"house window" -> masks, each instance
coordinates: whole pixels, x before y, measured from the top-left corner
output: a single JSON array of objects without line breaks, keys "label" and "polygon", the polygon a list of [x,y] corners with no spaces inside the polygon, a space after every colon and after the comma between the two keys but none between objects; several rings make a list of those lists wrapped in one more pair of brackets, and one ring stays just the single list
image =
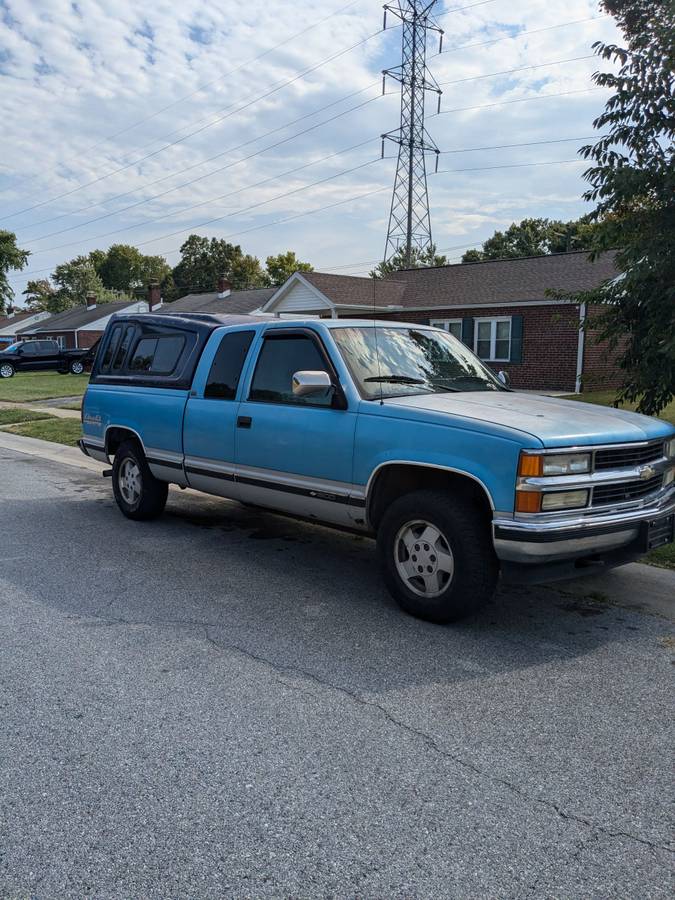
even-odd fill
[{"label": "house window", "polygon": [[430,326],[443,329],[459,340],[461,340],[462,334],[462,319],[430,319]]},{"label": "house window", "polygon": [[479,357],[486,361],[509,361],[511,356],[511,317],[483,319],[475,319],[474,342],[474,350]]}]

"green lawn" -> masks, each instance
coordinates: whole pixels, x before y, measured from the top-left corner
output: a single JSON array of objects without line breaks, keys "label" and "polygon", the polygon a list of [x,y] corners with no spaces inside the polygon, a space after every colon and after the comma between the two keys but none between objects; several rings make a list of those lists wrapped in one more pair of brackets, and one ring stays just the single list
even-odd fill
[{"label": "green lawn", "polygon": [[[580,394],[567,395],[564,399],[578,400],[584,402],[600,405],[608,406],[612,406],[617,394],[613,391],[593,391]],[[675,425],[675,399],[661,412],[659,417]],[[635,410],[635,404],[624,404],[619,408],[631,411]]]},{"label": "green lawn", "polygon": [[67,419],[50,417],[36,421],[28,421],[21,424],[7,427],[3,430],[19,435],[72,446],[76,446],[77,442],[82,435],[82,428],[79,419]]},{"label": "green lawn", "polygon": [[89,375],[60,375],[54,372],[46,373],[34,372],[16,373],[12,378],[0,380],[0,401],[22,402],[80,395],[84,394],[89,379]]},{"label": "green lawn", "polygon": [[652,565],[675,570],[675,543],[671,543],[648,554],[643,560]]},{"label": "green lawn", "polygon": [[44,413],[16,407],[15,409],[4,408],[0,409],[0,426],[52,418],[49,413],[45,412]]}]

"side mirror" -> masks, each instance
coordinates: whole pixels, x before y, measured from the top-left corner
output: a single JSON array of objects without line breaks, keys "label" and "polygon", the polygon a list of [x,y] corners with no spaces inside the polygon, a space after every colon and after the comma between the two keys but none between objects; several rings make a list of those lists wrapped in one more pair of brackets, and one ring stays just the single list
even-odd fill
[{"label": "side mirror", "polygon": [[324,371],[299,371],[293,374],[292,383],[292,391],[294,396],[299,397],[307,396],[325,391],[332,387],[331,379],[328,373]]},{"label": "side mirror", "polygon": [[505,370],[500,370],[497,377],[501,381],[504,386],[509,387],[511,383],[510,375]]}]

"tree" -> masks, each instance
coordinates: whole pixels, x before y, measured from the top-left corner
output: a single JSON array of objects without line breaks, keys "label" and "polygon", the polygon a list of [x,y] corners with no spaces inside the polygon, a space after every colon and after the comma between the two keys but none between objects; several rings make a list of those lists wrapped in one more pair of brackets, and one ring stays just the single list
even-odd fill
[{"label": "tree", "polygon": [[52,280],[57,287],[51,304],[61,310],[85,303],[87,293],[92,292],[96,294],[98,304],[123,299],[125,295],[105,288],[90,258],[86,256],[79,256],[70,261],[57,266],[52,275]]},{"label": "tree", "polygon": [[13,270],[21,270],[26,266],[30,252],[21,249],[17,246],[15,233],[8,231],[0,230],[0,313],[4,311],[14,297],[14,291],[8,282],[8,273]]},{"label": "tree", "polygon": [[292,275],[296,272],[313,272],[313,267],[308,263],[302,262],[298,260],[295,252],[290,250],[276,256],[268,256],[266,259],[266,268],[267,276],[271,285],[278,286],[282,284]]},{"label": "tree", "polygon": [[42,279],[40,280],[29,280],[23,294],[26,298],[26,305],[30,310],[56,312],[60,311],[63,307],[59,305],[56,295],[56,291],[48,279]]},{"label": "tree", "polygon": [[397,271],[408,269],[412,269],[435,266],[442,266],[447,264],[447,257],[436,253],[435,244],[425,250],[413,249],[410,261],[407,260],[405,248],[401,248],[387,261],[381,262],[376,268],[369,273],[372,278],[383,278]]},{"label": "tree", "polygon": [[614,90],[601,115],[592,123],[603,135],[595,144],[582,147],[581,154],[595,163],[583,174],[590,186],[583,198],[598,203],[592,215],[597,224],[594,239],[594,254],[617,247],[618,276],[595,291],[573,296],[577,302],[585,300],[602,304],[600,317],[592,323],[599,328],[599,339],[608,341],[610,349],[619,350],[619,364],[625,376],[618,401],[638,402],[639,412],[657,415],[675,394],[675,40],[675,8],[670,0],[601,0],[605,10],[616,18],[624,37],[626,47],[597,42],[593,48],[601,58],[620,64],[618,74],[597,72],[593,77],[596,84]]},{"label": "tree", "polygon": [[484,242],[481,249],[473,249],[466,251],[462,257],[462,262],[474,262],[493,259],[518,258],[529,256],[546,255],[591,248],[594,227],[586,216],[579,219],[566,222],[544,218],[527,218],[518,223],[513,222],[505,232],[496,231],[493,236]]},{"label": "tree", "polygon": [[265,286],[266,280],[265,273],[256,257],[245,255],[239,245],[233,245],[222,239],[209,238],[193,234],[189,236],[180,249],[181,259],[173,270],[173,277],[179,296],[196,291],[211,291],[215,289],[219,275],[224,274],[236,289]]},{"label": "tree", "polygon": [[93,251],[89,256],[92,263],[104,286],[109,289],[120,291],[131,291],[141,288],[154,281],[161,283],[170,273],[171,269],[164,258],[160,256],[147,256],[141,253],[137,248],[130,245],[118,244],[112,246],[106,251]]}]

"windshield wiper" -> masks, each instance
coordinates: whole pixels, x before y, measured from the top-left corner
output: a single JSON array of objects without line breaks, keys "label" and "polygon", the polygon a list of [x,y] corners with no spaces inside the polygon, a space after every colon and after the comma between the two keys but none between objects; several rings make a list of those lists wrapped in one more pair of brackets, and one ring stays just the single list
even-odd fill
[{"label": "windshield wiper", "polygon": [[397,384],[408,384],[413,385],[426,384],[425,380],[419,379],[401,375],[388,375],[386,376],[378,376],[368,377],[364,379],[364,382],[381,382]]}]

